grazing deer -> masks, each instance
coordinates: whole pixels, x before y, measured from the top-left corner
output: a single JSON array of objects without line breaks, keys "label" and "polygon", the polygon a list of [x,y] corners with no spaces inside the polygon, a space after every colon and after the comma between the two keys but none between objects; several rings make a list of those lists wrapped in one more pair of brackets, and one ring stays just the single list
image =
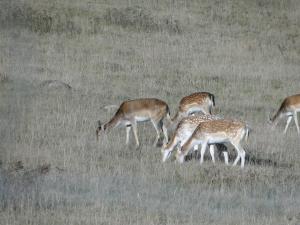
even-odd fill
[{"label": "grazing deer", "polygon": [[126,126],[126,144],[130,143],[129,142],[129,135],[131,128],[132,128],[136,143],[137,146],[139,146],[139,142],[137,132],[137,122],[151,121],[156,131],[157,135],[154,144],[156,145],[159,139],[160,135],[160,131],[162,130],[165,138],[165,142],[168,142],[168,136],[167,131],[163,123],[163,119],[167,116],[170,121],[170,116],[169,109],[168,105],[163,101],[158,99],[152,98],[145,98],[143,99],[138,99],[126,101],[123,102],[113,117],[110,121],[103,125],[98,120],[98,127],[96,131],[97,141],[101,131],[106,132],[113,128],[120,126]]},{"label": "grazing deer", "polygon": [[198,112],[202,112],[203,114],[207,114],[211,115],[212,113],[212,107],[215,106],[215,98],[213,94],[206,92],[197,92],[182,98],[179,104],[178,110],[174,117],[171,119],[172,127],[173,128],[175,128],[177,124],[181,121],[181,119],[191,114]]},{"label": "grazing deer", "polygon": [[249,133],[249,127],[245,123],[237,121],[227,120],[214,120],[206,122],[200,123],[192,135],[187,142],[183,145],[181,149],[178,149],[176,156],[177,160],[181,163],[183,163],[185,154],[186,156],[191,148],[196,145],[201,144],[201,148],[200,155],[201,155],[200,162],[202,165],[205,151],[208,144],[227,143],[231,143],[237,151],[237,156],[233,164],[235,166],[241,158],[241,168],[245,167],[244,166],[245,158],[245,152],[241,145],[241,141],[246,137],[247,140]]},{"label": "grazing deer", "polygon": [[284,130],[284,134],[286,133],[292,119],[294,118],[298,134],[300,134],[299,126],[298,122],[297,113],[298,112],[300,111],[300,94],[296,95],[295,95],[287,97],[284,99],[280,107],[276,113],[272,118],[269,118],[270,122],[273,126],[273,128],[277,125],[279,121],[283,116],[287,116],[287,122]]},{"label": "grazing deer", "polygon": [[[221,118],[216,116],[210,115],[198,115],[196,116],[191,116],[183,118],[179,123],[173,136],[169,142],[169,143],[163,145],[163,148],[161,149],[162,155],[162,161],[164,162],[170,157],[171,153],[175,147],[179,144],[181,148],[191,136],[200,123],[219,119]],[[215,162],[214,153],[214,145],[210,145],[210,152],[212,159],[213,162]],[[228,153],[227,151],[223,151],[225,163],[228,164]],[[194,150],[198,150],[198,145],[194,145]]]}]

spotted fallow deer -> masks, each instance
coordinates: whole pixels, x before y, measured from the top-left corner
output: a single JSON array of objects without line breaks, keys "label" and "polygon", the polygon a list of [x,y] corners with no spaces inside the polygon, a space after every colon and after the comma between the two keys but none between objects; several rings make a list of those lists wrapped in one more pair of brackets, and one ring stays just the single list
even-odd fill
[{"label": "spotted fallow deer", "polygon": [[[197,115],[193,116],[194,115],[183,118],[180,122],[179,122],[175,131],[170,141],[166,144],[164,144],[161,150],[162,154],[162,161],[165,162],[170,156],[175,147],[179,145],[180,145],[181,148],[191,136],[200,123],[214,120],[221,119],[220,117],[212,115]],[[212,159],[213,162],[215,162],[214,153],[214,145],[210,145],[210,152]],[[228,164],[228,153],[227,151],[223,151],[224,159],[225,163]],[[198,145],[194,145],[194,150],[198,150]],[[226,149],[226,146],[225,148],[222,149]]]},{"label": "spotted fallow deer", "polygon": [[247,139],[249,135],[249,127],[244,122],[228,120],[213,120],[206,122],[200,123],[189,139],[182,147],[183,148],[177,150],[176,158],[178,162],[183,163],[184,161],[184,156],[187,155],[191,148],[192,148],[196,145],[201,144],[201,149],[200,153],[201,157],[200,160],[200,164],[203,164],[204,155],[206,148],[208,144],[227,143],[231,143],[237,151],[237,156],[233,164],[235,166],[241,158],[241,168],[245,167],[244,166],[245,160],[245,152],[241,144],[242,140],[245,138]]},{"label": "spotted fallow deer", "polygon": [[281,104],[281,106],[273,117],[269,119],[271,124],[273,125],[273,129],[276,126],[279,121],[283,116],[287,116],[287,122],[284,130],[284,134],[286,133],[291,121],[294,118],[298,134],[300,134],[299,126],[298,122],[297,113],[298,112],[300,111],[300,94],[295,95],[291,96],[285,98]]},{"label": "spotted fallow deer", "polygon": [[137,147],[139,143],[137,131],[137,123],[147,121],[151,121],[156,131],[157,135],[155,140],[154,145],[156,145],[159,139],[160,135],[160,131],[163,131],[164,137],[165,138],[164,142],[168,142],[168,137],[167,130],[163,124],[163,120],[166,116],[170,121],[170,116],[169,109],[168,105],[163,101],[158,99],[152,98],[144,98],[142,99],[138,99],[126,101],[122,103],[117,111],[110,121],[103,125],[98,120],[98,127],[96,131],[97,141],[101,131],[106,132],[113,128],[121,126],[126,126],[126,144],[130,143],[129,142],[129,134],[132,127]]},{"label": "spotted fallow deer", "polygon": [[185,117],[189,116],[191,114],[198,112],[202,112],[203,114],[210,115],[212,114],[212,107],[215,106],[215,98],[213,94],[206,92],[198,92],[184,97],[180,100],[179,105],[177,112],[173,118],[171,120],[171,128],[175,128],[180,121]]}]

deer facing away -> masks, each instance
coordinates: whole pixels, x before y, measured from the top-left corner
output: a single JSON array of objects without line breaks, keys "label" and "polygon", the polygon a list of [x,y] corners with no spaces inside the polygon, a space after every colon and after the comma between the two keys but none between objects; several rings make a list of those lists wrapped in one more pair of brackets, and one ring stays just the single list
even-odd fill
[{"label": "deer facing away", "polygon": [[175,128],[180,121],[185,117],[197,112],[202,112],[203,114],[210,115],[212,114],[212,107],[215,106],[215,98],[213,94],[206,92],[197,92],[184,97],[180,100],[179,104],[178,109],[175,115],[171,120],[171,123],[172,127],[170,128]]}]

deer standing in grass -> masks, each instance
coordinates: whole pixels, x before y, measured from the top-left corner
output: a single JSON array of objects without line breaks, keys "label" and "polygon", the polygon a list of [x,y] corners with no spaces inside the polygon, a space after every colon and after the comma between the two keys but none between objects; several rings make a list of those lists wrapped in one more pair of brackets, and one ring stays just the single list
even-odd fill
[{"label": "deer standing in grass", "polygon": [[177,113],[175,115],[171,120],[171,123],[172,127],[170,128],[175,128],[178,123],[185,117],[189,116],[191,114],[198,112],[202,112],[203,114],[207,114],[211,115],[212,113],[212,107],[215,106],[215,98],[213,94],[206,92],[198,92],[187,96],[183,97],[180,101]]},{"label": "deer standing in grass", "polygon": [[241,144],[242,140],[246,137],[247,139],[249,135],[249,127],[245,123],[237,121],[227,120],[213,120],[206,122],[200,123],[187,142],[183,145],[181,149],[178,149],[176,156],[178,162],[182,163],[184,162],[184,158],[192,148],[196,145],[201,144],[201,149],[200,153],[201,157],[200,160],[200,164],[203,164],[204,155],[206,148],[208,144],[226,143],[230,143],[234,146],[237,151],[237,156],[233,164],[235,167],[241,158],[241,168],[245,167],[244,166],[245,160],[245,152]]},{"label": "deer standing in grass", "polygon": [[296,95],[295,95],[287,97],[284,99],[280,107],[276,113],[271,119],[270,117],[270,121],[273,126],[273,128],[277,125],[279,121],[283,116],[287,116],[287,120],[286,125],[284,130],[284,134],[286,133],[291,121],[294,118],[298,134],[300,134],[299,126],[298,122],[297,113],[298,112],[300,111],[300,94]]},{"label": "deer standing in grass", "polygon": [[163,119],[167,116],[170,120],[169,108],[167,104],[163,101],[158,99],[152,98],[145,98],[141,99],[138,99],[126,101],[123,102],[113,117],[110,121],[103,125],[98,120],[98,127],[96,131],[97,141],[101,131],[106,132],[113,128],[120,126],[126,126],[126,144],[130,143],[129,142],[129,134],[132,127],[137,147],[139,143],[137,131],[137,123],[147,121],[151,121],[156,131],[157,135],[155,140],[154,145],[156,145],[160,137],[160,131],[164,133],[165,142],[168,142],[168,137],[167,130],[163,123]]},{"label": "deer standing in grass", "polygon": [[[166,144],[164,144],[162,150],[161,148],[162,156],[162,161],[165,162],[170,156],[174,148],[179,145],[180,145],[181,148],[191,136],[200,123],[215,120],[220,119],[219,117],[211,115],[199,115],[195,116],[189,116],[182,119],[178,124],[173,136],[172,137],[170,141]],[[213,162],[215,162],[214,153],[214,145],[210,145],[210,152],[212,159]],[[228,153],[227,151],[223,151],[224,159],[226,164],[228,164]],[[194,145],[194,150],[198,150],[198,145]]]}]

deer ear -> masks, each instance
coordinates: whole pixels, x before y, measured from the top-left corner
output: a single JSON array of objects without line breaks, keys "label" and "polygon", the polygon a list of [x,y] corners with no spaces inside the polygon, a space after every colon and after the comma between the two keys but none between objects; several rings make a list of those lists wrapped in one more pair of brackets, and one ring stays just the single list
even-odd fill
[{"label": "deer ear", "polygon": [[99,128],[101,128],[101,121],[99,120],[97,121],[98,127]]}]

